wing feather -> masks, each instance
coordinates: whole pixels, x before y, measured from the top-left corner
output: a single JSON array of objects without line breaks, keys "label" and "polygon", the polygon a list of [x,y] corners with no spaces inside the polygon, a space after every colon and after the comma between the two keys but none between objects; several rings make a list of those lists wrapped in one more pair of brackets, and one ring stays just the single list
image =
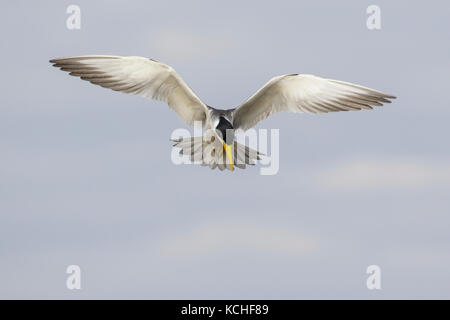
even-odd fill
[{"label": "wing feather", "polygon": [[88,56],[80,56],[49,60],[53,65],[70,74],[97,85],[117,91],[144,96],[145,97],[165,102],[188,124],[192,125],[194,121],[204,121],[206,118],[207,107],[186,84],[173,68],[155,60],[142,57],[127,57],[117,56],[92,55]]},{"label": "wing feather", "polygon": [[394,99],[396,97],[373,89],[347,82],[323,78],[311,75],[305,75],[293,74],[276,77],[272,79],[239,107],[234,110],[233,115],[233,123],[235,128],[239,128],[246,130],[252,127],[272,114],[283,111],[288,112],[301,113],[323,113],[366,109],[370,110],[375,106],[381,106],[385,103],[390,103],[390,99]]}]

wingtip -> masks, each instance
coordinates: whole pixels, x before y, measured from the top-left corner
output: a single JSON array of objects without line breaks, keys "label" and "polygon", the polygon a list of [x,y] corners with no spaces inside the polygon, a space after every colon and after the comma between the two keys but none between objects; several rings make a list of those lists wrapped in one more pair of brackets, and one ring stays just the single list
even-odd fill
[{"label": "wingtip", "polygon": [[383,97],[387,99],[397,99],[397,97],[391,94],[389,94],[385,93]]},{"label": "wingtip", "polygon": [[59,64],[60,59],[53,59],[49,60],[49,63],[53,65],[51,66],[58,67],[58,62]]},{"label": "wingtip", "polygon": [[397,97],[393,95],[389,94],[384,94],[384,97],[388,99],[396,99]]}]

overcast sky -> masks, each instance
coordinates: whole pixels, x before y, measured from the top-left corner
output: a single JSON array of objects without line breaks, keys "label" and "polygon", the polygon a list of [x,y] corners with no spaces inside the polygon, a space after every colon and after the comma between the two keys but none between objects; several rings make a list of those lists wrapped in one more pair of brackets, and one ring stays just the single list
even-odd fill
[{"label": "overcast sky", "polygon": [[[361,298],[450,298],[450,174],[448,76],[450,55],[448,5],[445,1],[414,3],[410,1],[329,1],[219,1],[25,1],[3,2],[0,28],[2,55],[0,123],[0,298],[215,298]],[[390,105],[370,111],[312,115],[276,114],[256,127],[280,130],[280,169],[276,176],[260,176],[258,167],[226,172],[190,165],[175,166],[170,159],[172,144],[168,141],[174,128],[187,128],[174,112],[161,103],[96,87],[49,66],[48,59],[83,54],[143,55],[172,65],[204,102],[219,109],[238,106],[273,76],[290,73],[306,73],[357,83],[396,95],[398,99]],[[366,267],[373,264],[382,267],[382,290],[366,289]],[[381,7],[381,30],[369,31],[366,26],[366,7],[374,3]],[[66,267],[74,264],[82,267],[81,290],[66,289]],[[66,7],[77,3],[81,9],[81,30],[66,29]]]}]

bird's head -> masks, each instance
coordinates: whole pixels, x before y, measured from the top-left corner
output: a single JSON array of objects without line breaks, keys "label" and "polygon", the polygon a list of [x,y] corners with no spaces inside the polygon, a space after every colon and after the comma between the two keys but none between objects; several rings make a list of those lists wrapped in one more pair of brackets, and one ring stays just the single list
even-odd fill
[{"label": "bird's head", "polygon": [[223,116],[220,116],[216,122],[215,125],[215,129],[217,134],[222,141],[227,145],[232,145],[234,140],[234,129],[231,123],[228,119]]},{"label": "bird's head", "polygon": [[234,129],[229,118],[228,120],[227,117],[221,115],[215,122],[215,129],[218,136],[222,141],[223,147],[226,154],[230,163],[230,168],[233,172],[233,166],[232,147],[234,140]]}]

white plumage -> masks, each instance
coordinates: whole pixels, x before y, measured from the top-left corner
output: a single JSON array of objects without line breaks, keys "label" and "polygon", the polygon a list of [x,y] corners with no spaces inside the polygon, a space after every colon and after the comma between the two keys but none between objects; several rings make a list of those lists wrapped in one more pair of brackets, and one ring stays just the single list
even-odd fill
[{"label": "white plumage", "polygon": [[[98,55],[92,55],[49,60],[53,65],[94,84],[115,90],[138,95],[166,102],[180,117],[186,123],[191,125],[196,121],[201,121],[205,129],[212,130],[215,139],[194,138],[176,141],[175,146],[180,147],[183,154],[187,154],[193,159],[200,155],[200,163],[213,169],[217,167],[222,170],[226,168],[233,170],[233,164],[244,169],[246,164],[253,164],[259,157],[259,153],[234,141],[224,141],[227,130],[241,129],[247,130],[276,112],[313,113],[321,113],[367,109],[387,103],[396,97],[369,88],[346,82],[322,78],[311,75],[292,74],[274,77],[238,108],[226,110],[215,109],[203,103],[180,77],[173,68],[155,60],[141,57],[129,57]],[[227,158],[224,151],[228,145],[235,158]]]}]

